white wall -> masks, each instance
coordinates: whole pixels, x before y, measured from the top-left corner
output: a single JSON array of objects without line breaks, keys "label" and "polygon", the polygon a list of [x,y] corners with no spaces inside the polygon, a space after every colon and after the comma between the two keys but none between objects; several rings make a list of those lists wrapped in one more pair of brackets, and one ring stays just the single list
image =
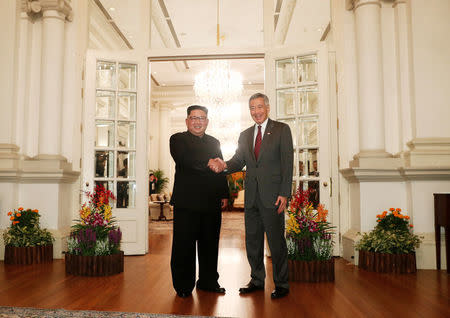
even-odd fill
[{"label": "white wall", "polygon": [[12,143],[14,125],[14,107],[12,107],[14,100],[15,59],[18,42],[18,38],[16,33],[17,25],[19,18],[16,8],[20,3],[17,1],[0,1],[0,19],[1,23],[0,34],[0,41],[1,45],[0,54],[1,67],[0,78],[0,108],[1,112],[0,121],[0,143]]},{"label": "white wall", "polygon": [[413,58],[413,88],[415,95],[416,121],[416,137],[450,137],[450,127],[449,123],[450,115],[450,45],[449,37],[450,23],[450,0],[409,0],[410,6],[412,37],[411,41]]}]

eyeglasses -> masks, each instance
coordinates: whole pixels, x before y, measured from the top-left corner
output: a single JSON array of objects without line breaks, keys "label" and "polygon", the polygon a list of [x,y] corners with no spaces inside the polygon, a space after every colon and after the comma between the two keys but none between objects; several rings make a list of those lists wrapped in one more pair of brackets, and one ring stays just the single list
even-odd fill
[{"label": "eyeglasses", "polygon": [[194,122],[195,121],[205,122],[207,119],[207,117],[201,116],[202,117],[190,116],[189,119],[190,120]]}]

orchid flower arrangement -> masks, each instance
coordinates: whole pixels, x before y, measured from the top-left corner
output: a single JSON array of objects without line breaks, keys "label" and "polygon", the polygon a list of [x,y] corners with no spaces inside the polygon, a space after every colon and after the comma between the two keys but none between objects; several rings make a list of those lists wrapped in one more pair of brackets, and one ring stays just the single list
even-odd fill
[{"label": "orchid flower arrangement", "polygon": [[88,203],[83,204],[80,213],[80,218],[72,228],[70,235],[67,241],[68,245],[68,254],[91,256],[96,255],[109,255],[119,253],[122,234],[112,215],[112,208],[110,204],[110,200],[115,200],[113,193],[105,189],[102,184],[97,184],[93,193],[86,192],[87,197],[89,198]]},{"label": "orchid flower arrangement", "polygon": [[333,253],[333,228],[327,220],[328,210],[324,209],[324,206],[320,203],[315,210],[313,205],[309,200],[309,191],[303,191],[300,187],[290,202],[288,209],[288,216],[286,232],[287,234],[288,258],[292,260],[302,260],[306,261],[319,260],[327,260],[331,258]]}]

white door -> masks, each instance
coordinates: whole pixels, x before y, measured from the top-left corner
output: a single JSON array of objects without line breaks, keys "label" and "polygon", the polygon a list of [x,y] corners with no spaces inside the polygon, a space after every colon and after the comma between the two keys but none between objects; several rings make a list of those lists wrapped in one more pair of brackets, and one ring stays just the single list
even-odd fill
[{"label": "white door", "polygon": [[[337,153],[333,146],[337,141],[337,136],[330,123],[337,121],[330,118],[336,115],[333,109],[334,105],[330,100],[330,68],[326,45],[321,45],[316,48],[308,50],[292,49],[284,49],[279,52],[273,51],[266,54],[266,89],[271,101],[271,117],[289,124],[293,136],[294,152],[293,193],[301,186],[304,190],[311,190],[310,200],[314,203],[322,203],[329,212],[328,220],[336,227],[336,233],[339,234],[339,213],[337,195]],[[339,239],[335,239],[335,255],[339,255]]]},{"label": "white door", "polygon": [[134,52],[101,52],[89,50],[87,54],[85,74],[85,90],[83,114],[83,186],[85,190],[93,191],[95,183],[100,183],[113,192],[117,199],[114,203],[113,213],[123,234],[122,239],[122,249],[126,255],[143,254],[148,251],[148,192],[147,143],[146,139],[149,89],[148,76],[148,64],[145,57],[138,57]]}]

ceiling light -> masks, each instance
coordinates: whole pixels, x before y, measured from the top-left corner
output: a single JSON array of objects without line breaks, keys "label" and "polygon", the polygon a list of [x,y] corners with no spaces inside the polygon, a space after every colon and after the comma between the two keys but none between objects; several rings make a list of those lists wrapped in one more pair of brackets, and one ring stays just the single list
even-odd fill
[{"label": "ceiling light", "polygon": [[249,80],[248,84],[252,84],[251,80],[250,82]]},{"label": "ceiling light", "polygon": [[214,60],[208,62],[208,66],[206,71],[200,73],[195,76],[195,82],[194,86],[195,94],[200,101],[207,104],[219,104],[221,105],[230,103],[236,100],[242,94],[242,77],[240,73],[231,70],[229,62],[226,60]]},{"label": "ceiling light", "polygon": [[115,11],[115,8],[114,7],[110,7],[109,10],[111,11]]}]

